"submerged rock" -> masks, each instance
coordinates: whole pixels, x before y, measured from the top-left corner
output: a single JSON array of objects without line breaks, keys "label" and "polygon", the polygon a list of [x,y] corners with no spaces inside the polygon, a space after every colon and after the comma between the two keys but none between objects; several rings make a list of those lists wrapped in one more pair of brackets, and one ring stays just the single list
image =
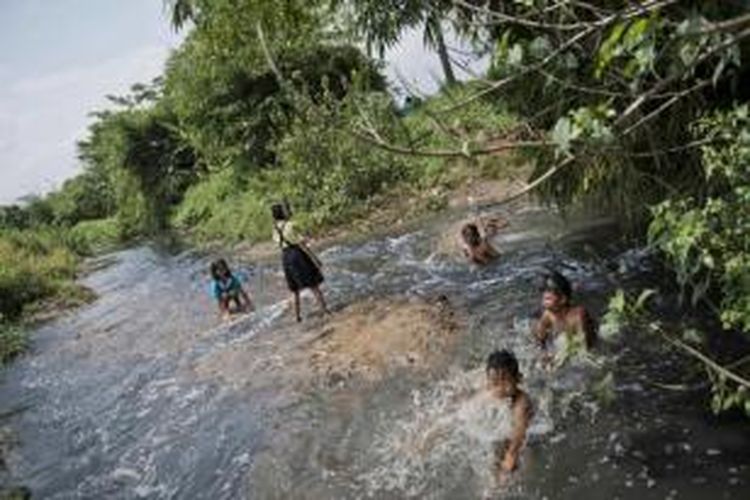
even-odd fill
[{"label": "submerged rock", "polygon": [[[337,390],[356,380],[360,382],[376,382],[400,369],[421,370],[439,366],[439,360],[450,352],[464,327],[463,316],[445,295],[434,298],[402,297],[369,299],[352,304],[329,317],[319,318],[296,325],[276,325],[260,335],[218,349],[196,363],[192,368],[198,375],[224,379],[234,385],[257,384],[282,378],[298,388],[310,385]],[[271,336],[276,338],[274,342],[264,342]],[[287,341],[278,343],[278,337],[284,337]]]}]

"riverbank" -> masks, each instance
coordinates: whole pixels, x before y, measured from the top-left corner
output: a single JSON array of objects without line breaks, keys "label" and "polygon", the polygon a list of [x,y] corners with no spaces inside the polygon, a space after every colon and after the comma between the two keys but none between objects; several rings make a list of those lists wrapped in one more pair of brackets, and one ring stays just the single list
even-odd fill
[{"label": "riverbank", "polygon": [[[39,324],[53,319],[62,313],[93,301],[96,297],[92,291],[77,284],[76,280],[86,272],[85,262],[88,257],[110,251],[128,244],[123,242],[116,244],[117,235],[109,222],[84,224],[85,228],[74,228],[70,234],[63,228],[46,228],[0,232],[0,256],[3,272],[0,276],[1,317],[0,326],[0,363],[5,363],[26,350],[29,342],[27,331]],[[454,165],[449,176],[452,180],[441,187],[419,188],[413,185],[397,186],[365,203],[357,216],[339,224],[321,226],[316,232],[312,246],[318,250],[343,242],[411,226],[426,218],[437,217],[442,213],[468,211],[477,206],[488,205],[522,189],[529,169],[518,164],[506,156],[497,159],[495,168],[475,176],[466,165]],[[271,241],[230,243],[222,240],[197,241],[188,234],[183,234],[184,244],[195,246],[208,254],[227,255],[245,262],[266,261],[277,258],[278,250]]]},{"label": "riverbank", "polygon": [[[434,188],[422,191],[406,188],[393,190],[370,201],[365,213],[345,223],[329,227],[323,227],[312,235],[311,246],[316,251],[349,241],[357,241],[410,228],[422,221],[439,217],[444,214],[466,213],[469,219],[479,214],[476,207],[489,206],[521,191],[526,185],[527,167],[510,167],[504,177],[481,177],[464,179],[447,188]],[[195,242],[196,246],[209,253],[232,255],[244,262],[267,261],[278,257],[278,246],[270,240],[261,242],[229,244],[219,241],[204,243]],[[510,213],[528,203],[529,197],[525,195],[503,209],[505,213]],[[449,252],[456,252],[457,248],[448,246],[444,249]],[[453,241],[458,233],[445,235]],[[495,213],[492,208],[485,213]]]},{"label": "riverbank", "polygon": [[28,342],[26,331],[34,325],[54,317],[62,311],[90,302],[95,297],[91,291],[77,284],[76,280],[80,275],[79,268],[85,253],[75,244],[66,230],[59,228],[37,228],[21,230],[10,230],[0,229],[0,366],[24,351]]}]

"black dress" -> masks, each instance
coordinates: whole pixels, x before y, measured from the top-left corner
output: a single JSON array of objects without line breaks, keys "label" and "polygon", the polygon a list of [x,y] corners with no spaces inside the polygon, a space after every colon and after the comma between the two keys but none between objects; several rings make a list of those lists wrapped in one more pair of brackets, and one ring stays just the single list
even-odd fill
[{"label": "black dress", "polygon": [[297,292],[304,289],[318,286],[323,283],[324,279],[319,266],[308,253],[298,244],[290,243],[284,236],[283,228],[275,227],[279,237],[279,242],[282,252],[282,264],[288,287],[292,292]]}]

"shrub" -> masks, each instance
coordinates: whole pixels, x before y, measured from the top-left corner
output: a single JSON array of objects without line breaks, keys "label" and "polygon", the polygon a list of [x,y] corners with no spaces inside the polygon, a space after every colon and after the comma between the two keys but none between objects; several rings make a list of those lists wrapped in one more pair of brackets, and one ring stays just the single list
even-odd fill
[{"label": "shrub", "polygon": [[73,279],[75,275],[78,258],[68,245],[64,233],[60,230],[49,228],[42,228],[32,231],[5,230],[0,232],[0,315],[7,320],[13,320],[19,318],[23,312],[25,306],[36,301],[53,296],[59,288],[60,283]]},{"label": "shrub", "polygon": [[298,211],[308,217],[311,224],[317,226],[328,225],[346,220],[364,202],[398,182],[408,177],[406,165],[402,159],[364,142],[350,132],[356,121],[359,109],[363,108],[380,124],[389,128],[394,125],[390,120],[392,112],[390,99],[383,94],[372,94],[354,96],[358,101],[356,106],[351,98],[339,103],[330,98],[321,104],[316,104],[303,96],[299,96],[297,107],[300,112],[279,144],[277,150],[281,167],[270,174],[281,189],[279,195],[288,199]]},{"label": "shrub", "polygon": [[79,255],[90,255],[103,252],[114,249],[122,240],[122,231],[118,220],[114,218],[94,220],[80,222],[71,229],[67,237],[67,245]]},{"label": "shrub", "polygon": [[187,191],[183,202],[176,211],[173,222],[177,227],[188,231],[200,241],[217,240],[233,241],[248,240],[254,242],[261,241],[269,238],[271,234],[271,223],[268,206],[267,194],[270,190],[263,180],[258,178],[248,181],[239,177],[233,169],[228,168],[211,175]]},{"label": "shrub", "polygon": [[27,343],[27,337],[26,333],[20,326],[5,322],[0,322],[0,366],[25,350]]}]

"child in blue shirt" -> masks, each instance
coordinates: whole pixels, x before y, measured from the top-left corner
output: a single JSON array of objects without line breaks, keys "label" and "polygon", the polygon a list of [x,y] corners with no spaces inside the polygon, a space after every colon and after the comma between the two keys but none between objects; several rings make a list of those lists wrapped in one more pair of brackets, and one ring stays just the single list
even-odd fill
[{"label": "child in blue shirt", "polygon": [[[253,304],[248,295],[244,290],[238,278],[230,270],[227,263],[224,259],[219,259],[211,263],[210,270],[212,278],[211,289],[212,296],[217,300],[220,311],[225,319],[233,312],[246,312],[254,310]],[[232,301],[234,304],[234,309],[232,309]]]}]

